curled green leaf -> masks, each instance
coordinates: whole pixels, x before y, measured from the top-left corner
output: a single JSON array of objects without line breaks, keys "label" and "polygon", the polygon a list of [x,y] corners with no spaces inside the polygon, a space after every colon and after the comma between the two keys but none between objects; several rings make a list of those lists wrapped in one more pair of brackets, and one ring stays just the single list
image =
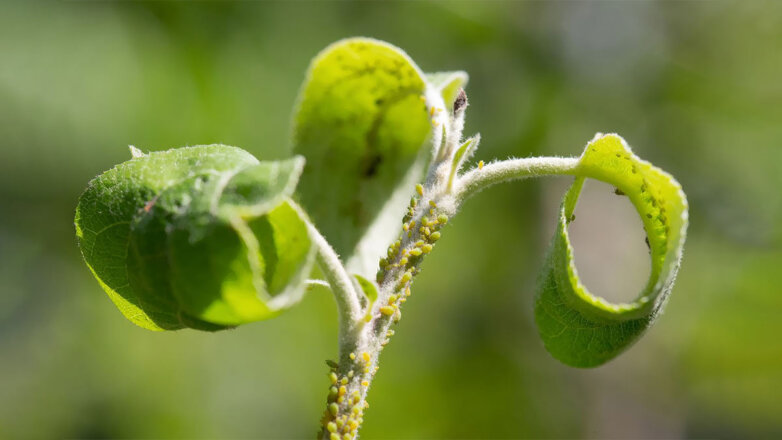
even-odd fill
[{"label": "curled green leaf", "polygon": [[413,186],[421,177],[430,155],[422,148],[430,132],[430,112],[426,107],[436,100],[438,112],[447,111],[443,99],[451,100],[460,86],[466,82],[466,74],[462,72],[439,73],[428,76],[400,49],[385,42],[367,38],[352,38],[339,41],[329,46],[314,58],[302,87],[294,117],[293,151],[306,157],[307,163],[298,190],[302,204],[318,228],[348,264],[349,269],[367,276],[373,274],[377,260],[397,233],[399,217],[410,197]]},{"label": "curled green leaf", "polygon": [[262,162],[239,148],[217,145],[176,149],[137,156],[94,178],[79,200],[75,221],[78,240],[84,259],[103,288],[126,317],[139,326],[153,330],[170,330],[188,327],[205,330],[214,330],[268,318],[296,302],[302,294],[302,284],[312,265],[315,249],[308,235],[306,222],[291,205],[290,198],[303,167],[303,159],[299,157],[279,162]]},{"label": "curled green leaf", "polygon": [[[673,177],[633,154],[623,139],[616,134],[597,137],[588,144],[574,173],[577,177],[565,196],[560,209],[557,231],[552,241],[543,271],[535,304],[536,323],[547,350],[555,357],[566,364],[579,367],[593,367],[610,360],[632,344],[654,321],[661,313],[673,285],[680,262],[688,220],[687,201],[681,187]],[[592,178],[611,184],[626,195],[639,213],[648,239],[651,257],[651,271],[649,280],[636,299],[629,303],[613,304],[589,292],[579,279],[575,266],[567,226],[572,216],[585,178]]]}]

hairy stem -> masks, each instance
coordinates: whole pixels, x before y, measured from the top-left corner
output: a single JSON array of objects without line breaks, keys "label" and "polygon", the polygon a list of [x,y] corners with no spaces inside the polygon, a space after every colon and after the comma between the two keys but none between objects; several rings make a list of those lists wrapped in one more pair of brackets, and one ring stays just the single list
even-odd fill
[{"label": "hairy stem", "polygon": [[340,350],[338,363],[329,363],[331,370],[329,376],[331,383],[319,438],[326,440],[348,440],[355,439],[363,419],[363,412],[369,405],[366,399],[369,387],[378,368],[379,355],[395,331],[390,328],[401,319],[401,306],[411,294],[410,288],[424,258],[430,253],[441,236],[441,230],[465,199],[486,187],[502,182],[529,177],[547,175],[573,174],[578,166],[578,158],[534,158],[506,160],[478,167],[462,175],[457,175],[462,160],[453,161],[461,136],[466,98],[462,91],[446,121],[433,120],[434,135],[433,156],[424,185],[418,185],[402,222],[402,230],[398,238],[388,249],[387,256],[380,260],[377,275],[378,294],[376,301],[361,311],[358,294],[348,295],[352,284],[335,253],[321,235],[315,231],[319,248],[318,259],[335,294],[340,310]]},{"label": "hairy stem", "polygon": [[461,176],[454,188],[455,197],[460,203],[479,191],[495,184],[524,178],[551,175],[574,174],[579,162],[579,158],[543,157],[532,157],[534,158],[510,159],[491,163],[479,168],[475,168]]},{"label": "hairy stem", "polygon": [[340,325],[339,330],[340,352],[344,351],[343,346],[356,339],[356,333],[360,329],[362,308],[359,299],[359,295],[351,278],[334,250],[314,225],[308,223],[309,232],[317,248],[316,260],[323,273],[334,296],[337,305]]}]

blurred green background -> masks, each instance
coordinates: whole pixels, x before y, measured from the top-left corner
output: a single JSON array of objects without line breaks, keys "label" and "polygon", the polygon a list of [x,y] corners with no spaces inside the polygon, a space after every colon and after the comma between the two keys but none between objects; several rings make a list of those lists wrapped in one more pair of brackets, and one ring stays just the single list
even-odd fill
[{"label": "blurred green background", "polygon": [[[0,4],[0,438],[313,438],[328,385],[324,360],[336,355],[336,310],[328,293],[311,292],[301,305],[276,319],[214,334],[185,331],[162,334],[145,331],[123,319],[81,261],[74,237],[73,214],[78,196],[91,177],[129,158],[128,143],[146,150],[219,142],[243,147],[261,158],[287,157],[290,113],[310,58],[332,41],[357,34],[384,39],[405,49],[425,71],[464,69],[470,74],[467,134],[480,131],[484,140],[476,159],[537,155],[577,155],[596,131],[621,133],[640,155],[677,176],[689,196],[691,225],[680,275],[665,314],[641,341],[613,362],[591,371],[562,367],[543,350],[532,320],[533,289],[567,179],[529,181],[493,188],[467,203],[424,266],[394,340],[384,352],[362,432],[364,438],[769,438],[782,436],[782,2],[474,2],[197,2],[71,2],[59,3],[13,2]],[[634,211],[607,186],[592,185],[581,201],[573,228],[578,263],[587,285],[613,299],[630,299],[645,281],[648,259]]]}]

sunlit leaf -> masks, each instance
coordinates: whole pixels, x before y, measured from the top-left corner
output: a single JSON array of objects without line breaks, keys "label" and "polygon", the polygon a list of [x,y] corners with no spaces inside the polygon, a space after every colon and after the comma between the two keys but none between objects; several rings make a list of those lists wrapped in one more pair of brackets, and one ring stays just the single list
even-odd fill
[{"label": "sunlit leaf", "polygon": [[[679,265],[687,227],[687,202],[680,186],[670,175],[635,156],[622,138],[616,135],[598,136],[588,144],[576,171],[576,180],[568,191],[560,208],[558,228],[549,250],[536,299],[535,314],[540,334],[548,351],[555,357],[566,364],[579,367],[597,366],[611,359],[632,344],[658,317],[672,288]],[[648,239],[651,258],[651,272],[648,282],[633,303],[613,304],[589,292],[579,280],[568,235],[568,224],[571,219],[585,178],[593,178],[613,185],[627,196],[639,213]]]},{"label": "sunlit leaf", "polygon": [[312,265],[313,249],[304,220],[288,201],[303,167],[303,159],[299,157],[279,162],[262,162],[239,148],[218,145],[176,149],[134,157],[95,178],[81,197],[76,212],[77,235],[84,259],[103,288],[127,318],[138,325],[153,330],[168,330],[186,327],[213,330],[267,318],[297,301],[302,293],[301,284]]},{"label": "sunlit leaf", "polygon": [[377,260],[398,231],[398,222],[415,184],[422,175],[430,154],[424,146],[430,131],[430,119],[424,99],[436,99],[442,109],[466,80],[464,72],[439,73],[429,77],[436,82],[428,85],[426,76],[402,50],[384,42],[365,38],[354,38],[337,42],[323,50],[312,62],[300,95],[294,119],[294,151],[306,157],[307,164],[298,189],[302,203],[320,230],[344,259],[356,256],[348,265],[351,270],[369,276],[374,273]]}]

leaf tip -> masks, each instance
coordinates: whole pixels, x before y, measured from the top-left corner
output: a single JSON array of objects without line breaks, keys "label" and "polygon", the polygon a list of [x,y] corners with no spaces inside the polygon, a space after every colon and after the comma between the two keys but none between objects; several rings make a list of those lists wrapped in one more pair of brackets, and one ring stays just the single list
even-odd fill
[{"label": "leaf tip", "polygon": [[132,159],[139,158],[146,156],[146,154],[136,147],[132,145],[128,145],[131,155]]}]

